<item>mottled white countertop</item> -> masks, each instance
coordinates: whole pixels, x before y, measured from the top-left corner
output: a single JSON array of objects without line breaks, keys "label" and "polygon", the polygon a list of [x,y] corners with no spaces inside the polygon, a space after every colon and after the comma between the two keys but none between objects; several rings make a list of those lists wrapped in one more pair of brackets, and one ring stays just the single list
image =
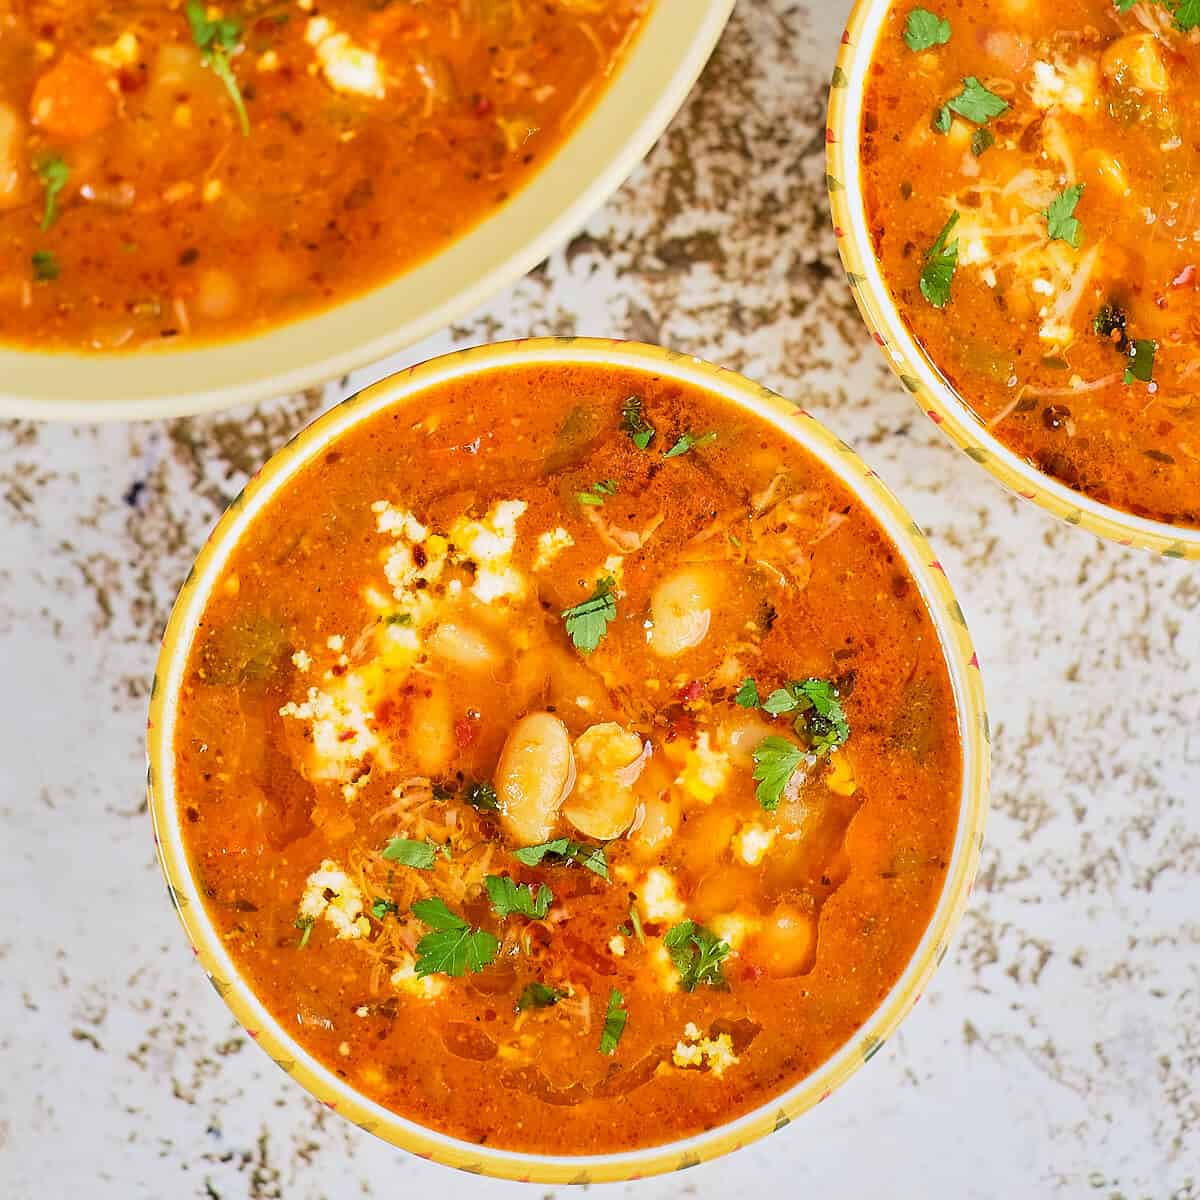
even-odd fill
[{"label": "mottled white countertop", "polygon": [[[847,4],[744,0],[693,99],[634,178],[565,250],[460,326],[399,358],[399,365],[469,342],[540,333],[595,333],[663,342],[741,369],[817,412],[876,466],[930,533],[971,622],[988,684],[995,748],[994,806],[979,886],[952,953],[903,1030],[839,1094],[780,1133],[728,1159],[656,1181],[591,1190],[636,1197],[895,1196],[939,1200],[1056,1196],[1166,1200],[1200,1198],[1200,570],[1103,544],[1008,497],[917,413],[862,329],[838,266],[823,193],[823,94]],[[522,1188],[454,1173],[391,1150],[317,1105],[247,1041],[194,963],[163,890],[142,797],[146,690],[169,603],[204,535],[248,474],[294,430],[348,387],[211,418],[121,427],[0,426],[0,1179],[4,1200],[104,1200],[388,1198],[435,1192],[452,1200],[498,1200]]]}]

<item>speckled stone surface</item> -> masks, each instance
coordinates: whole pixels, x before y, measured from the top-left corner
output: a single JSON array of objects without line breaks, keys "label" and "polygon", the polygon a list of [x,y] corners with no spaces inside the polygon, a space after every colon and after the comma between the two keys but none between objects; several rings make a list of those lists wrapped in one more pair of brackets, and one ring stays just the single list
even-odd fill
[{"label": "speckled stone surface", "polygon": [[[1187,1200],[1200,1196],[1200,571],[1102,544],[1011,499],[917,414],[862,329],[839,269],[823,196],[823,90],[848,3],[745,0],[690,102],[634,178],[569,246],[461,326],[405,354],[396,365],[470,342],[537,333],[589,333],[658,340],[741,369],[820,414],[879,468],[929,532],[968,612],[986,673],[995,739],[994,808],[979,886],[951,955],[905,1027],[844,1090],[786,1130],[726,1160],[656,1181],[592,1190],[635,1197],[896,1196],[956,1200],[1060,1195]],[[162,625],[194,551],[245,477],[298,426],[380,367],[340,387],[214,418],[128,427],[0,427],[0,1141],[0,1195],[10,1200],[123,1200],[441,1196],[451,1200],[499,1200],[522,1189],[436,1168],[369,1138],[310,1100],[243,1036],[192,960],[159,880],[142,793],[146,693]]]}]

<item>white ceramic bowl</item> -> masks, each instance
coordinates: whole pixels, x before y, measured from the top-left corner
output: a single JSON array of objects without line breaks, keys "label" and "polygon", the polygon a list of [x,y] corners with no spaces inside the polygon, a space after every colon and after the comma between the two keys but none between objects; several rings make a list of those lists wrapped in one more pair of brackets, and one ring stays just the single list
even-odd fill
[{"label": "white ceramic bowl", "polygon": [[209,411],[275,396],[327,381],[391,354],[456,320],[540,262],[610,196],[645,155],[682,104],[714,48],[735,0],[655,0],[644,26],[601,98],[559,150],[505,206],[438,254],[388,284],[331,309],[253,337],[198,348],[113,354],[44,353],[0,348],[0,416],[49,419],[99,420],[153,418]]}]

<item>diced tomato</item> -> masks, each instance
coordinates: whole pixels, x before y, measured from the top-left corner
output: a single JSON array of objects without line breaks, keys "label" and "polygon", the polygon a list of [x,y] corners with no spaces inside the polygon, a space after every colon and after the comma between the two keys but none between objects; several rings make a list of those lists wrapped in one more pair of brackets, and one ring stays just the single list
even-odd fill
[{"label": "diced tomato", "polygon": [[70,50],[38,80],[31,99],[30,112],[33,123],[55,138],[71,141],[86,139],[100,132],[112,122],[116,113],[116,100],[108,85],[108,76],[92,59]]},{"label": "diced tomato", "polygon": [[686,702],[698,700],[704,694],[704,687],[701,681],[697,680],[693,680],[680,690],[678,694],[680,699]]}]

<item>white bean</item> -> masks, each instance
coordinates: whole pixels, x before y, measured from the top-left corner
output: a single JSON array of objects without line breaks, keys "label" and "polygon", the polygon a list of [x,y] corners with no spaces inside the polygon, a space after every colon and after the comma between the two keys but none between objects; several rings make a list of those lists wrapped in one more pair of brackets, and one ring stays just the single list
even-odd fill
[{"label": "white bean", "polygon": [[661,657],[676,657],[701,643],[707,635],[711,624],[717,589],[711,572],[702,567],[684,567],[662,580],[654,589],[650,604],[652,627],[649,640],[650,648]]},{"label": "white bean", "polygon": [[23,156],[24,124],[17,112],[8,104],[0,102],[0,209],[10,208],[20,204],[24,197],[24,179]]},{"label": "white bean", "polygon": [[522,718],[509,733],[502,750],[495,778],[501,823],[508,838],[525,846],[550,840],[557,822],[559,810],[574,781],[574,764],[567,728],[560,719],[546,712],[534,712]]}]

